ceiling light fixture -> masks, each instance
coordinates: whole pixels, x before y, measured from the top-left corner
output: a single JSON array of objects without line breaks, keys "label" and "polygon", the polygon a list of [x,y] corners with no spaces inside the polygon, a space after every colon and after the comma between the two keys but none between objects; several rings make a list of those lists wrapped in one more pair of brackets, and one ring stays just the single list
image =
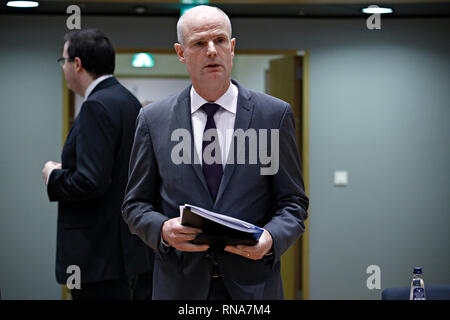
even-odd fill
[{"label": "ceiling light fixture", "polygon": [[362,12],[368,14],[384,14],[391,13],[394,11],[390,8],[384,8],[373,5],[362,9]]},{"label": "ceiling light fixture", "polygon": [[134,9],[135,12],[139,14],[142,14],[146,12],[147,11],[146,7],[142,6],[135,6]]},{"label": "ceiling light fixture", "polygon": [[36,1],[8,1],[6,5],[10,7],[25,8],[38,7],[39,5],[40,4]]}]

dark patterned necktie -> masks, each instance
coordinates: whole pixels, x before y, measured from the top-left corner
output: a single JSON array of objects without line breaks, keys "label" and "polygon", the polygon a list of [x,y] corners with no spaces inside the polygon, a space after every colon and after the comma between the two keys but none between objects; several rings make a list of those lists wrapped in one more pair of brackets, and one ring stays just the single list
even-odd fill
[{"label": "dark patterned necktie", "polygon": [[[211,195],[215,202],[217,195],[222,177],[223,173],[223,168],[221,163],[215,163],[209,164],[205,163],[204,158],[204,152],[205,148],[217,138],[217,130],[216,133],[212,139],[208,142],[203,136],[202,149],[202,167],[205,178]],[[213,116],[220,108],[219,104],[209,103],[205,103],[201,108],[206,112],[207,116],[207,122],[205,128],[204,135],[206,130],[212,129],[216,130],[216,125]],[[214,158],[215,156],[215,150],[210,154]]]}]

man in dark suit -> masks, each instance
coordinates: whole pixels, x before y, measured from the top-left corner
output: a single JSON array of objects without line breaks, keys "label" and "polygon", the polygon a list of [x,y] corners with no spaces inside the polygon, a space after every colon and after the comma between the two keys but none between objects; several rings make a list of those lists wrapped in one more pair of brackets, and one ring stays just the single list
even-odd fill
[{"label": "man in dark suit", "polygon": [[[123,200],[127,179],[129,158],[134,136],[135,122],[141,106],[135,97],[112,76],[115,66],[115,54],[113,46],[105,35],[98,30],[89,29],[72,32],[66,35],[62,58],[59,59],[68,87],[85,99],[66,140],[62,153],[62,164],[51,161],[47,162],[42,170],[50,201],[58,201],[56,276],[58,283],[66,284],[69,273],[68,266],[78,266],[81,274],[81,289],[71,289],[73,299],[110,299],[151,298],[151,284],[153,264],[153,252],[136,236],[131,234],[121,216],[120,208]],[[144,280],[145,290],[134,291],[136,286],[141,287]]]},{"label": "man in dark suit", "polygon": [[[179,60],[186,65],[193,85],[179,94],[151,104],[142,109],[138,117],[135,138],[130,160],[129,178],[122,213],[132,233],[136,234],[155,251],[153,299],[283,299],[280,271],[280,257],[304,231],[304,221],[307,217],[308,200],[304,192],[300,160],[296,144],[294,118],[289,104],[273,97],[246,89],[231,78],[232,61],[234,56],[235,39],[231,37],[231,24],[225,13],[215,7],[199,6],[186,12],[180,19],[177,26],[178,42],[175,47]],[[196,205],[218,213],[225,214],[250,222],[265,229],[255,246],[240,245],[225,247],[193,244],[191,242],[201,230],[180,224],[179,205]],[[263,162],[252,163],[250,151],[245,154],[243,164],[238,162],[239,154],[230,143],[239,129],[243,132],[258,134],[265,130],[280,137],[269,147],[276,165],[270,174],[262,174]],[[212,162],[206,159],[210,142],[219,145],[208,155],[219,161]],[[245,143],[244,152],[252,149],[251,143]],[[214,138],[207,138],[207,130],[212,130]],[[181,150],[179,145],[188,145]]]}]

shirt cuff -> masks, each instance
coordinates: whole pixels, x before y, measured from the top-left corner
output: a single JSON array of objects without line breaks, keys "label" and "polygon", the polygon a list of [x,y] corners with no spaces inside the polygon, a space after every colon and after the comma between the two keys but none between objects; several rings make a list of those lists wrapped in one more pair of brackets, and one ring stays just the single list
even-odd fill
[{"label": "shirt cuff", "polygon": [[163,239],[162,234],[160,238],[161,239],[161,243],[166,247],[170,247],[170,245],[166,243]]}]

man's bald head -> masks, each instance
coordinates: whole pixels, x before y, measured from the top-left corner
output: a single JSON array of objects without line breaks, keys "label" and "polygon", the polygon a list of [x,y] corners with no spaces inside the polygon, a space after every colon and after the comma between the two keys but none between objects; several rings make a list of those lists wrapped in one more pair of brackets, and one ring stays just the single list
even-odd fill
[{"label": "man's bald head", "polygon": [[184,45],[185,31],[185,24],[189,23],[192,19],[196,17],[200,17],[203,15],[216,15],[218,14],[223,16],[228,27],[229,31],[229,37],[231,40],[232,29],[230,20],[228,16],[220,9],[216,7],[208,6],[204,5],[200,5],[186,11],[179,19],[177,25],[177,37],[178,43]]}]

